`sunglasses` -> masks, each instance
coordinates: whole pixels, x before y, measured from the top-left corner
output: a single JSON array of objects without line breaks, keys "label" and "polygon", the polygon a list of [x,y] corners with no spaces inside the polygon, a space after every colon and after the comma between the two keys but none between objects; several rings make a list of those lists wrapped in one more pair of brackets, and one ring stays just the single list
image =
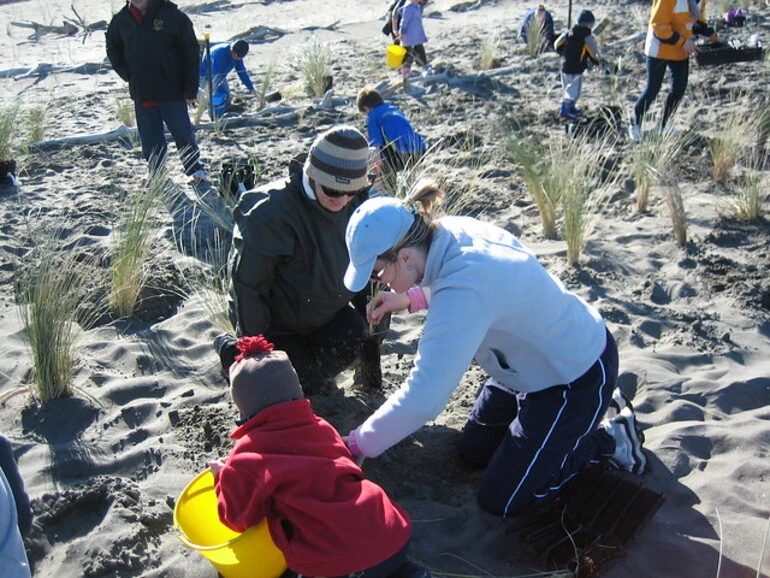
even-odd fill
[{"label": "sunglasses", "polygon": [[338,191],[331,189],[319,184],[321,189],[325,195],[332,198],[351,197],[356,197],[360,195],[367,194],[371,190],[371,185],[364,188],[356,191],[348,192]]}]

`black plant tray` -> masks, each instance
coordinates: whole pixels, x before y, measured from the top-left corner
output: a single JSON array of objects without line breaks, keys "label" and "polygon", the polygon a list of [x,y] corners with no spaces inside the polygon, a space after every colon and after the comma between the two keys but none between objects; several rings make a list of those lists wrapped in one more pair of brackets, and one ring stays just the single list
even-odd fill
[{"label": "black plant tray", "polygon": [[762,47],[743,47],[735,48],[723,43],[715,43],[699,46],[699,51],[696,55],[696,62],[701,66],[719,65],[724,64],[762,60],[764,55],[764,51]]}]

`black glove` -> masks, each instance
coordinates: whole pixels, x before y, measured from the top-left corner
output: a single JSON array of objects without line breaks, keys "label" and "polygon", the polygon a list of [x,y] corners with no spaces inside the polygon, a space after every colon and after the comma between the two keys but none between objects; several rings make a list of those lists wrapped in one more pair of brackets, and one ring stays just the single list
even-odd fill
[{"label": "black glove", "polygon": [[693,34],[704,37],[709,38],[715,34],[715,30],[704,22],[698,20],[693,27]]},{"label": "black glove", "polygon": [[234,363],[235,357],[240,353],[236,346],[237,340],[234,336],[228,333],[222,333],[215,337],[213,345],[220,359],[222,371],[225,376],[229,376],[229,368]]}]

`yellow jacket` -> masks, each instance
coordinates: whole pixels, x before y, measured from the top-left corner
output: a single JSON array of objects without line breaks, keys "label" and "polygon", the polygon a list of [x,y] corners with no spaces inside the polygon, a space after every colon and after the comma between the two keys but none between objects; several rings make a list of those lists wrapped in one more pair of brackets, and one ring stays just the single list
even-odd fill
[{"label": "yellow jacket", "polygon": [[661,59],[677,61],[685,60],[689,57],[683,48],[685,41],[693,35],[693,25],[698,21],[705,22],[706,0],[653,0],[652,8],[645,45],[645,55]]}]

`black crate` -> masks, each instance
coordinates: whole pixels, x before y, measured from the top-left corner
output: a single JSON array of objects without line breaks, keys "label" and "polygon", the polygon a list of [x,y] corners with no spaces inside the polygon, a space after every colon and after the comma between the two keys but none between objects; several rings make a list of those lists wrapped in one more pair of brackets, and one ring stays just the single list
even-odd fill
[{"label": "black crate", "polygon": [[735,48],[726,44],[717,43],[699,46],[699,51],[696,55],[696,62],[701,66],[719,65],[724,64],[762,60],[764,55],[764,51],[762,47],[743,47]]}]

